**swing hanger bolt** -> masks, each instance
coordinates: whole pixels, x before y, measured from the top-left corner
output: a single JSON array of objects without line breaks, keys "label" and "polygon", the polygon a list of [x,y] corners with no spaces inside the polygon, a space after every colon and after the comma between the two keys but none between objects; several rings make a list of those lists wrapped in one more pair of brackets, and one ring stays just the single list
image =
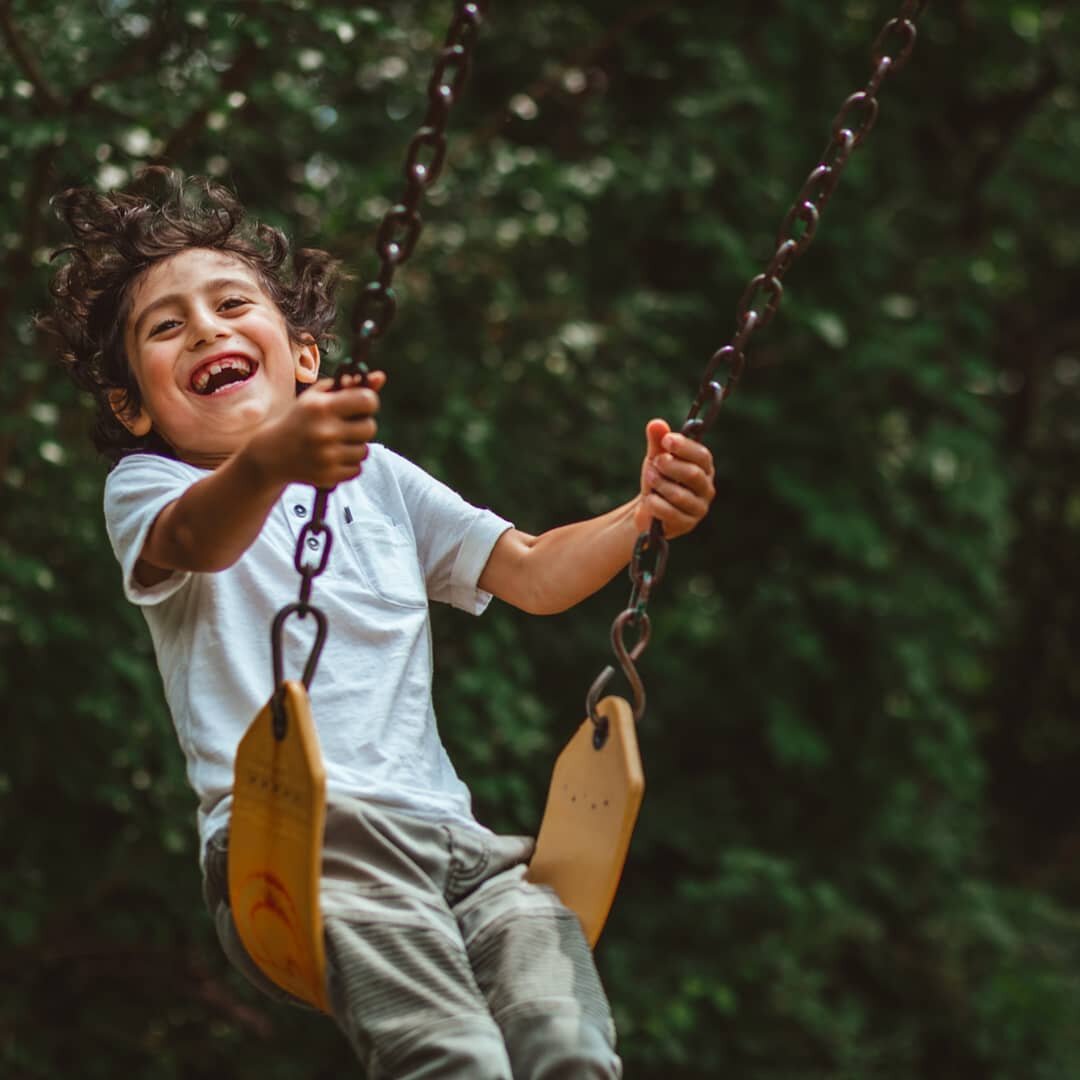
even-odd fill
[{"label": "swing hanger bolt", "polygon": [[[610,633],[610,642],[620,668],[632,691],[634,721],[640,723],[644,715],[646,704],[646,691],[636,663],[647,646],[651,635],[651,621],[646,611],[630,606],[619,613],[613,621]],[[607,665],[594,681],[586,696],[587,714],[594,724],[594,748],[601,749],[607,737],[607,723],[597,711],[601,696],[615,674],[615,666]],[[632,647],[628,648],[624,638],[627,628],[634,628],[638,633],[638,638]]]}]

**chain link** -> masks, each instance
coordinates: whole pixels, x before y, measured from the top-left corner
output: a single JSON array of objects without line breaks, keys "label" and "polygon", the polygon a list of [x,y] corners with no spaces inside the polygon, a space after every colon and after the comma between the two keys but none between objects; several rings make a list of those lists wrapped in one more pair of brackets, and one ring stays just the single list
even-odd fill
[{"label": "chain link", "polygon": [[404,166],[405,187],[401,200],[387,212],[377,233],[375,247],[381,263],[378,277],[359,294],[351,316],[352,346],[350,359],[338,370],[338,381],[346,374],[364,375],[373,343],[385,334],[396,313],[396,299],[392,286],[395,272],[412,254],[422,228],[422,219],[419,212],[426,191],[439,179],[445,162],[447,146],[446,128],[451,108],[460,97],[471,68],[473,51],[487,0],[458,0],[454,16],[428,82],[427,91],[428,105],[424,118],[408,144]]},{"label": "chain link", "polygon": [[[487,0],[457,0],[454,16],[427,85],[428,106],[424,118],[408,144],[404,167],[405,186],[402,200],[387,211],[376,233],[375,249],[380,261],[378,276],[360,291],[351,314],[352,354],[336,371],[334,390],[341,388],[345,376],[357,377],[366,387],[372,345],[383,336],[396,315],[397,299],[392,287],[395,272],[412,254],[422,230],[421,205],[425,193],[439,178],[445,161],[447,145],[446,128],[451,108],[464,89]],[[304,674],[305,686],[312,678],[325,631],[325,616],[309,602],[314,581],[326,569],[334,537],[325,515],[331,489],[317,488],[311,516],[299,532],[293,562],[301,578],[298,601],[281,610],[271,633],[275,676],[274,710],[275,733],[280,740],[284,734],[284,722],[279,700],[281,680],[281,627],[287,614],[314,614],[320,631]]]},{"label": "chain link", "polygon": [[[745,350],[753,334],[770,323],[783,300],[783,277],[813,243],[823,211],[834,194],[849,160],[876,124],[880,108],[877,95],[886,80],[907,66],[917,41],[917,24],[930,0],[903,0],[898,14],[883,26],[870,49],[874,69],[865,87],[847,97],[832,121],[831,136],[816,166],[807,177],[781,223],[776,249],[764,271],[750,280],[736,305],[736,329],[731,341],[712,355],[680,433],[700,442],[715,421],[722,405],[736,388],[746,365]],[[645,700],[644,687],[634,664],[648,643],[648,600],[664,575],[669,546],[659,521],[654,518],[648,531],[639,535],[629,567],[632,589],[628,605],[614,620],[611,633],[616,658],[635,695],[635,714],[640,720]],[[596,709],[600,694],[615,672],[608,666],[595,680],[586,698],[587,710],[595,725],[594,743],[601,746],[606,738],[606,726]],[[625,645],[625,632],[637,628],[639,639],[630,649]],[[722,382],[715,378],[722,367],[727,372]]]}]

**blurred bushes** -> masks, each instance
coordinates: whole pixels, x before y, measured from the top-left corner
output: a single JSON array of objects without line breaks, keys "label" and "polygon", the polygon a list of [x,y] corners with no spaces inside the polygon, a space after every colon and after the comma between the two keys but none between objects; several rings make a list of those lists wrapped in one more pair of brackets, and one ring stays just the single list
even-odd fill
[{"label": "blurred bushes", "polygon": [[[849,168],[812,251],[791,273],[781,317],[755,339],[747,375],[713,432],[720,491],[711,519],[674,548],[645,661],[651,709],[641,732],[649,789],[625,882],[598,954],[618,1017],[628,1076],[785,1080],[989,1077],[1052,1080],[1080,1073],[1076,770],[1080,389],[1077,36],[1062,3],[931,4],[912,66],[883,88],[881,122]],[[89,412],[32,332],[31,315],[47,303],[48,250],[64,240],[48,210],[49,195],[70,184],[122,185],[142,163],[162,159],[227,180],[258,216],[345,257],[360,277],[373,272],[372,229],[400,189],[400,162],[450,4],[61,2],[4,1],[0,82],[2,397],[0,424],[0,688],[8,706],[0,773],[4,861],[0,899],[0,1061],[13,1077],[142,1077],[339,1075],[355,1066],[329,1023],[266,1006],[225,970],[199,902],[191,799],[140,617],[124,603],[100,518],[102,474],[85,437]],[[825,141],[837,105],[868,77],[868,47],[892,4],[621,4],[497,3],[416,255],[399,277],[403,313],[379,355],[391,373],[382,422],[385,441],[532,532],[606,508],[633,494],[646,419],[683,417],[706,359],[731,336],[736,298],[773,252],[775,229]],[[584,691],[606,659],[607,626],[627,595],[622,579],[570,615],[539,621],[498,606],[480,620],[437,612],[438,704],[443,732],[487,822],[505,829],[535,829],[553,753],[582,715]]]}]

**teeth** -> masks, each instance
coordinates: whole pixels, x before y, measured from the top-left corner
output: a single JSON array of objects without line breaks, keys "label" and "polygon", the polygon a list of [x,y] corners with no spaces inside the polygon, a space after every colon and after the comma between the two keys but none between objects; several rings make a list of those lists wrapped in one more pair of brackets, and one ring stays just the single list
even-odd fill
[{"label": "teeth", "polygon": [[249,377],[252,372],[252,364],[250,360],[244,357],[237,356],[223,358],[201,368],[194,377],[192,381],[193,388],[200,393],[205,392],[212,376],[220,373],[225,370],[237,370]]}]

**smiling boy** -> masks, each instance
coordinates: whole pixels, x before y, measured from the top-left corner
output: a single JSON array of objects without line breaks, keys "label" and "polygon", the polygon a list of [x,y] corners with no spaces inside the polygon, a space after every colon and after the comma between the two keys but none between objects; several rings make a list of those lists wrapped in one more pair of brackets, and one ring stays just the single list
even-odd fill
[{"label": "smiling boy", "polygon": [[[374,440],[383,372],[335,391],[320,375],[320,347],[333,320],[334,263],[324,252],[297,252],[286,275],[287,241],[276,230],[247,228],[237,199],[220,187],[158,170],[163,194],[67,192],[59,203],[76,239],[52,286],[57,307],[43,323],[61,337],[69,370],[99,403],[96,443],[114,463],[106,483],[106,519],[128,597],[144,612],[192,786],[197,793],[205,896],[231,962],[270,995],[281,996],[254,968],[235,935],[224,885],[233,761],[237,743],[272,686],[266,626],[294,592],[293,549],[310,507],[310,485],[336,489],[329,511],[334,543],[318,598],[332,628],[311,698],[327,774],[328,805],[321,892],[333,1013],[371,1077],[613,1077],[621,1074],[609,1007],[578,922],[550,891],[523,880],[532,841],[494,835],[473,818],[470,797],[442,746],[432,705],[429,600],[440,600],[479,615],[493,595],[533,614],[561,612],[597,590],[627,564],[636,538],[655,516],[672,537],[694,528],[715,494],[710,452],[656,420],[648,422],[636,496],[607,514],[533,536],[465,500]],[[293,661],[306,650],[298,632],[285,643]]]}]

